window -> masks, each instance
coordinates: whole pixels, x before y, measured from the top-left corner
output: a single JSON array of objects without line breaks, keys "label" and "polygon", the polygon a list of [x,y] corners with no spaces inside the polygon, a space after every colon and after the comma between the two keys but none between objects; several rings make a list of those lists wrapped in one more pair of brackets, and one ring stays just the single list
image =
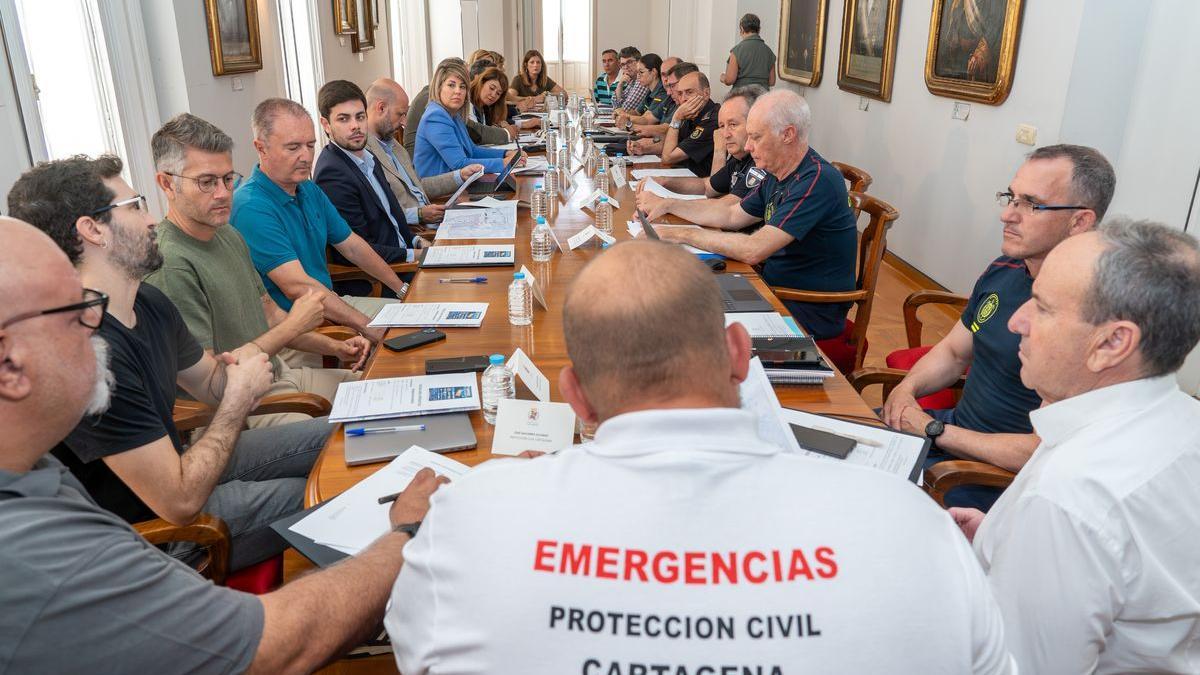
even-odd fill
[{"label": "window", "polygon": [[[286,97],[302,104],[313,118],[314,128],[320,129],[317,95],[319,88],[318,83],[323,81],[323,69],[319,52],[313,48],[318,43],[319,37],[315,0],[278,0],[277,4],[279,17],[281,48],[283,59]],[[319,144],[324,135],[318,134]]]},{"label": "window", "polygon": [[587,90],[591,85],[591,66],[592,0],[544,0],[542,4],[542,28],[543,48],[548,74],[566,89]]}]

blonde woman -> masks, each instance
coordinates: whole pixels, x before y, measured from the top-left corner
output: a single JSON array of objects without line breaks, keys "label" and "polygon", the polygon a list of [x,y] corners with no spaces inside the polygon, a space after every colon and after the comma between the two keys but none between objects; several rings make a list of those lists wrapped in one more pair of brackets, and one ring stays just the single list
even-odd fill
[{"label": "blonde woman", "polygon": [[488,173],[498,173],[517,150],[509,151],[478,146],[471,140],[466,125],[469,113],[467,68],[460,62],[444,62],[435,71],[429,92],[429,102],[419,124],[415,146],[414,162],[418,174],[423,177],[454,171],[474,163],[482,164]]}]

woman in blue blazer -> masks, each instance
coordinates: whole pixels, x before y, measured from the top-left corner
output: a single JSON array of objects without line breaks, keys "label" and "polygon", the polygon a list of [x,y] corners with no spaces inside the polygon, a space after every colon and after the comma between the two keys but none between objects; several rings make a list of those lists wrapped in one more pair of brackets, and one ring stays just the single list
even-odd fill
[{"label": "woman in blue blazer", "polygon": [[470,138],[465,122],[468,111],[468,75],[465,67],[459,63],[443,62],[435,72],[429,91],[430,100],[418,126],[414,157],[415,168],[421,178],[458,170],[472,163],[483,164],[487,173],[499,173],[515,151],[507,151],[477,146]]}]

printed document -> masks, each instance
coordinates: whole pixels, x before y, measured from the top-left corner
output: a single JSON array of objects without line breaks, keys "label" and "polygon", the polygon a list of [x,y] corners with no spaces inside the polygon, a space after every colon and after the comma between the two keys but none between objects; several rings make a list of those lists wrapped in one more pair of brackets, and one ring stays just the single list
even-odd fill
[{"label": "printed document", "polygon": [[439,245],[427,249],[422,262],[422,267],[488,266],[507,265],[514,264],[515,257],[513,244],[503,245]]},{"label": "printed document", "polygon": [[643,189],[663,198],[683,200],[698,200],[707,198],[702,194],[684,194],[675,192],[666,188],[651,178],[647,178]]},{"label": "printed document", "polygon": [[480,327],[488,307],[488,303],[394,303],[384,307],[369,324],[370,327]]},{"label": "printed document", "polygon": [[697,177],[695,173],[686,168],[651,168],[649,169],[635,169],[631,171],[632,177],[636,180],[652,177]]},{"label": "printed document", "polygon": [[339,384],[329,419],[330,423],[410,416],[423,414],[470,411],[480,409],[480,397],[476,372],[364,380]]}]

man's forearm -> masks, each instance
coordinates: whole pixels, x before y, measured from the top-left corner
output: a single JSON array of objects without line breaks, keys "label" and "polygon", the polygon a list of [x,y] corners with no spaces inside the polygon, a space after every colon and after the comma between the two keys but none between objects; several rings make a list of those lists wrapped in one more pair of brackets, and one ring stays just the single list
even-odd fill
[{"label": "man's forearm", "polygon": [[707,179],[695,177],[687,177],[678,176],[674,177],[658,177],[654,180],[667,189],[682,194],[706,194],[708,186]]},{"label": "man's forearm", "polygon": [[180,485],[183,492],[180,496],[182,503],[186,504],[189,511],[200,513],[225,469],[245,423],[251,402],[241,395],[232,395],[223,398],[212,420],[198,441],[192,444],[180,457]]},{"label": "man's forearm", "polygon": [[332,658],[345,652],[369,638],[382,619],[390,592],[403,564],[403,548],[409,538],[407,534],[389,532],[360,554],[320,572],[303,577],[274,592],[260,597],[264,607],[264,628],[258,649],[249,673],[312,672]]},{"label": "man's forearm", "polygon": [[325,317],[333,323],[351,328],[361,333],[366,330],[371,319],[347,303],[334,293],[327,290],[328,294],[324,307]]},{"label": "man's forearm", "polygon": [[679,130],[674,128],[668,128],[662,143],[662,148],[661,155],[663,163],[673,163],[680,160],[674,158],[675,152],[678,148],[678,142]]},{"label": "man's forearm", "polygon": [[1013,472],[1019,471],[1024,465],[1040,443],[1040,438],[1035,434],[989,433],[975,432],[956,425],[946,425],[943,434],[937,438],[937,447],[958,457],[988,463]]},{"label": "man's forearm", "polygon": [[404,284],[388,264],[365,243],[362,242],[352,248],[346,256],[351,262],[392,290],[397,296],[402,298],[404,294]]},{"label": "man's forearm", "polygon": [[339,341],[314,331],[310,331],[299,335],[286,345],[295,350],[317,354],[334,356],[338,355]]},{"label": "man's forearm", "polygon": [[261,350],[271,356],[276,355],[283,347],[292,346],[298,349],[293,344],[302,334],[292,321],[285,318],[273,326],[265,333],[252,340]]},{"label": "man's forearm", "polygon": [[966,371],[968,364],[959,361],[945,342],[940,342],[914,364],[897,388],[908,391],[916,399],[954,385]]},{"label": "man's forearm", "polygon": [[729,205],[724,198],[719,199],[687,200],[674,199],[668,200],[668,212],[681,217],[693,223],[708,227],[731,231],[742,230],[745,226],[729,219]]},{"label": "man's forearm", "polygon": [[678,228],[673,239],[722,256],[750,264],[756,264],[766,257],[760,253],[759,248],[750,236],[732,232],[726,232],[709,229]]}]

